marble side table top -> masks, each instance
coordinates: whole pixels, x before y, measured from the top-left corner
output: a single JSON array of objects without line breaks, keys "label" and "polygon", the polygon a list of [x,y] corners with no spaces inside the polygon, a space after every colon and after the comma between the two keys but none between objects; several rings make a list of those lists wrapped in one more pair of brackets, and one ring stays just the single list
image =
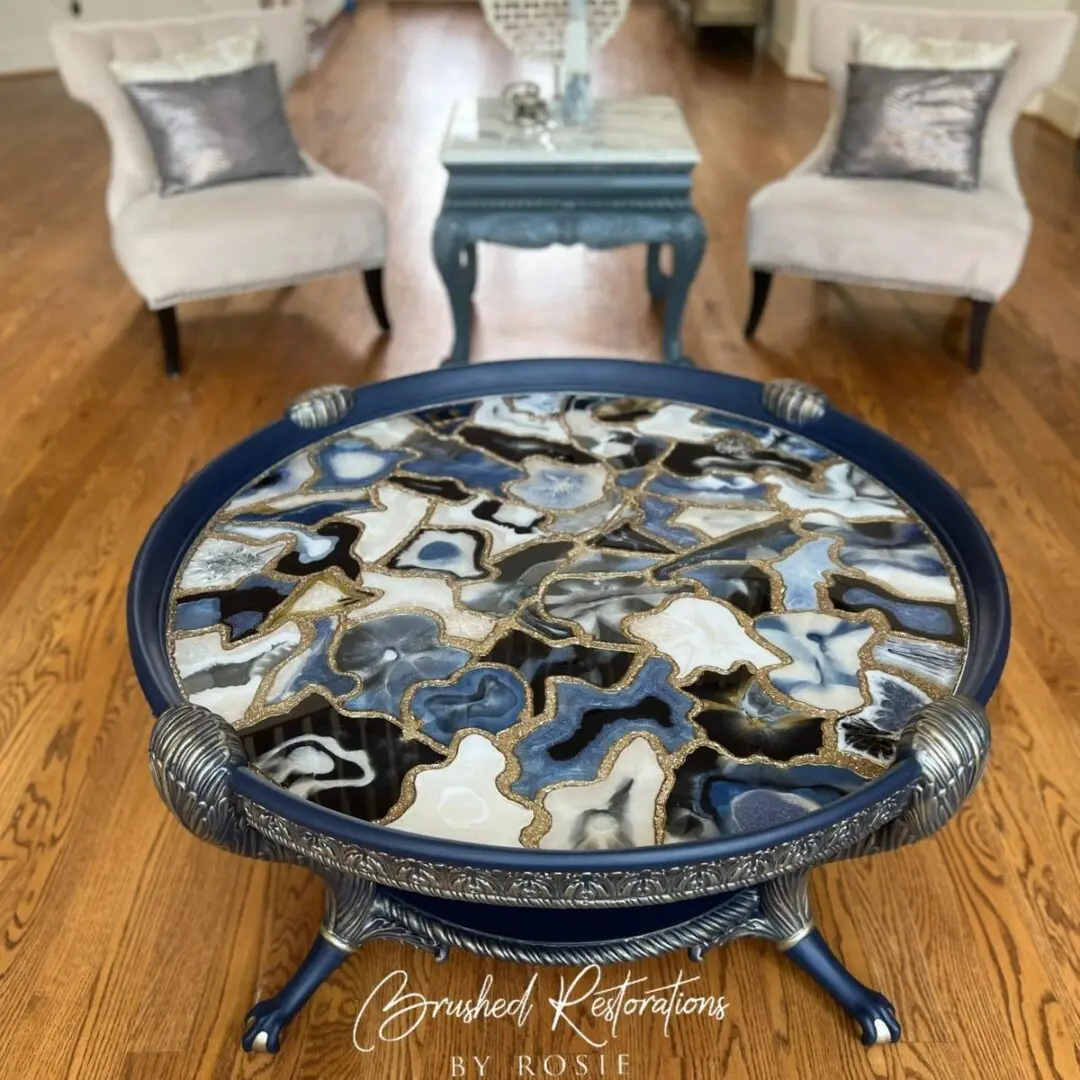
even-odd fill
[{"label": "marble side table top", "polygon": [[650,96],[621,99],[596,100],[591,120],[583,126],[555,125],[537,130],[526,130],[504,120],[502,102],[496,98],[468,99],[456,102],[439,157],[444,166],[599,165],[665,165],[694,167],[701,158],[677,101],[667,96]]}]

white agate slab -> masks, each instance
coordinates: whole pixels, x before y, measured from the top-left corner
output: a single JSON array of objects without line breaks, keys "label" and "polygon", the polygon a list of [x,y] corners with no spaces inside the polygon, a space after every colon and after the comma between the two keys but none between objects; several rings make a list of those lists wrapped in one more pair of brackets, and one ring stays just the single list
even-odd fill
[{"label": "white agate slab", "polygon": [[422,429],[418,423],[407,416],[399,415],[379,419],[362,424],[350,430],[348,434],[368,441],[381,449],[389,449],[397,447],[406,442],[414,434]]},{"label": "white agate slab", "polygon": [[[278,628],[257,638],[231,646],[226,646],[220,629],[216,628],[206,632],[177,638],[174,643],[174,661],[185,687],[185,696],[191,703],[200,705],[216,713],[232,724],[240,722],[251,705],[265,676],[288,657],[301,642],[301,631],[294,622],[285,622]],[[230,669],[225,685],[214,685],[215,669]],[[238,676],[244,676],[239,683],[234,682]]]},{"label": "white agate slab", "polygon": [[495,781],[506,766],[504,755],[482,734],[470,734],[462,739],[453,760],[444,766],[422,770],[416,774],[414,802],[396,819],[385,827],[436,838],[502,846],[520,846],[519,834],[532,820],[532,813],[500,792]]},{"label": "white agate slab", "polygon": [[602,464],[576,465],[561,464],[551,460],[533,456],[522,462],[528,476],[524,479],[515,481],[505,486],[513,495],[528,504],[546,509],[561,510],[576,509],[598,501],[604,494],[609,471]]},{"label": "white agate slab", "polygon": [[369,487],[365,485],[357,487],[339,487],[330,492],[323,490],[309,491],[291,495],[285,495],[266,500],[266,505],[270,510],[288,510],[326,502],[330,500],[339,501],[353,500],[360,502],[370,497]]},{"label": "white agate slab", "polygon": [[507,502],[503,502],[493,520],[476,518],[474,511],[477,507],[492,500],[489,495],[485,494],[468,501],[454,504],[436,503],[429,519],[430,525],[457,528],[468,528],[485,533],[490,539],[490,553],[493,557],[533,541],[538,537],[535,532],[517,532],[512,526],[528,528],[541,520],[543,514],[531,508]]},{"label": "white agate slab", "polygon": [[606,779],[584,784],[572,784],[552,789],[542,800],[552,819],[550,830],[539,840],[538,847],[552,849],[600,850],[650,846],[655,843],[654,818],[657,799],[665,778],[655,750],[647,739],[638,737],[633,740],[618,754]]},{"label": "white agate slab", "polygon": [[792,509],[829,511],[847,518],[903,519],[908,516],[905,510],[888,490],[867,474],[849,463],[843,462],[825,468],[822,478],[822,490],[776,471],[762,475],[765,482],[778,488],[778,498]]},{"label": "white agate slab", "polygon": [[390,484],[379,484],[375,490],[376,496],[385,509],[347,513],[342,516],[353,522],[362,526],[362,534],[352,545],[352,553],[363,562],[376,562],[408,537],[423,519],[431,502],[425,497]]},{"label": "white agate slab", "polygon": [[299,584],[287,602],[289,613],[309,613],[332,612],[342,605],[355,602],[354,596],[328,581],[318,579],[311,582]]},{"label": "white agate slab", "polygon": [[195,550],[185,568],[179,582],[179,588],[183,590],[214,590],[231,588],[247,577],[264,569],[286,550],[287,544],[282,542],[261,545],[215,537],[210,537],[203,540]]},{"label": "white agate slab", "polygon": [[825,583],[825,572],[841,570],[830,556],[830,549],[835,542],[834,538],[818,538],[804,543],[784,558],[773,563],[772,568],[779,573],[784,583],[784,607],[789,610],[819,610],[820,602],[816,587],[818,583]]},{"label": "white agate slab", "polygon": [[686,678],[703,666],[723,673],[741,662],[757,667],[770,667],[782,663],[786,658],[779,650],[775,653],[764,647],[751,637],[728,607],[716,601],[694,597],[680,597],[663,609],[631,617],[624,624],[629,633],[653,644],[676,664],[679,678]]},{"label": "white agate slab", "polygon": [[490,397],[483,399],[473,415],[472,423],[517,437],[531,436],[561,443],[568,442],[567,433],[557,416],[539,414],[535,412],[517,408],[502,398]]},{"label": "white agate slab", "polygon": [[766,522],[778,516],[775,510],[747,510],[701,506],[687,506],[673,517],[671,523],[692,528],[711,539],[717,539]]},{"label": "white agate slab", "polygon": [[695,418],[700,408],[678,404],[667,404],[651,415],[637,420],[636,427],[642,433],[669,439],[698,443],[713,443],[721,433],[715,425],[702,423]]},{"label": "white agate slab", "polygon": [[816,708],[839,711],[855,709],[865,702],[858,680],[861,663],[859,652],[875,633],[872,624],[851,621],[816,612],[795,612],[761,617],[754,623],[758,634],[791,657],[791,662],[768,672],[768,677],[775,687],[792,698]]},{"label": "white agate slab", "polygon": [[399,575],[372,570],[363,570],[361,582],[363,587],[380,591],[382,595],[364,605],[350,608],[348,617],[351,622],[357,622],[375,614],[390,613],[406,609],[423,611],[440,617],[448,635],[479,641],[487,637],[495,627],[496,620],[488,616],[457,605],[454,592],[446,581],[435,577],[419,577]]},{"label": "white agate slab", "polygon": [[331,552],[338,541],[334,538],[322,537],[300,527],[286,523],[259,524],[230,522],[222,531],[256,540],[262,540],[285,536],[295,538],[297,550],[303,562],[313,562],[323,558]]},{"label": "white agate slab", "polygon": [[314,476],[314,469],[305,452],[290,459],[281,469],[283,475],[277,483],[234,496],[228,503],[230,512],[234,512],[295,492],[308,480]]},{"label": "white agate slab", "polygon": [[538,416],[548,416],[557,415],[563,411],[566,399],[565,393],[535,393],[515,396],[510,399],[512,406],[517,410],[531,413]]}]

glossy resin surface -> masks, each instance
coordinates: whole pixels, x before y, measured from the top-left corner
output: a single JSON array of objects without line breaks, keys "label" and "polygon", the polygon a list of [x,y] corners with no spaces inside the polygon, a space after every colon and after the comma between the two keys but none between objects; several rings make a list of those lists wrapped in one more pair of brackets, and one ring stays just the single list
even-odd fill
[{"label": "glossy resin surface", "polygon": [[188,700],[212,709],[241,730],[250,759],[269,779],[316,803],[390,828],[475,843],[575,850],[626,848],[752,832],[803,816],[880,775],[893,759],[906,722],[921,705],[954,689],[963,668],[968,632],[966,606],[954,569],[933,536],[901,500],[865,472],[805,438],[752,420],[672,401],[562,395],[487,398],[372,421],[335,434],[287,458],[230,499],[191,548],[174,583],[168,643],[175,672]]}]

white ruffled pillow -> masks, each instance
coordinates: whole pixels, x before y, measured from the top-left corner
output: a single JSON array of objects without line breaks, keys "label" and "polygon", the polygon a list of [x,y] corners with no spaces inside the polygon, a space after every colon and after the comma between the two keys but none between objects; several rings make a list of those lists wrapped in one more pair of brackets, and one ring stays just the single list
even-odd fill
[{"label": "white ruffled pillow", "polygon": [[886,31],[865,24],[857,26],[853,60],[857,63],[893,69],[988,70],[1006,68],[1013,57],[1016,47],[1014,42],[984,42],[924,37],[910,37],[904,34]]},{"label": "white ruffled pillow", "polygon": [[109,65],[116,78],[122,83],[183,82],[211,76],[228,74],[249,68],[256,64],[259,51],[258,29],[253,28],[241,34],[218,39],[194,49],[169,56],[145,60],[112,60]]}]

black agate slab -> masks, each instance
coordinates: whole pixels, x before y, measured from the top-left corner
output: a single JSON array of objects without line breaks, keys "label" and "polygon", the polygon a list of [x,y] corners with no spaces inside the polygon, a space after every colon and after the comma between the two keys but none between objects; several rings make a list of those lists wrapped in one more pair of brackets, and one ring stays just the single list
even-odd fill
[{"label": "black agate slab", "polygon": [[188,700],[213,710],[234,725],[256,770],[301,798],[386,828],[472,843],[575,851],[639,847],[750,833],[793,820],[858,789],[888,768],[914,712],[957,687],[968,647],[968,614],[954,567],[926,525],[879,480],[802,436],[725,413],[664,400],[540,394],[458,402],[383,418],[332,434],[280,462],[228,500],[193,543],[173,584],[168,641],[174,672]]}]

